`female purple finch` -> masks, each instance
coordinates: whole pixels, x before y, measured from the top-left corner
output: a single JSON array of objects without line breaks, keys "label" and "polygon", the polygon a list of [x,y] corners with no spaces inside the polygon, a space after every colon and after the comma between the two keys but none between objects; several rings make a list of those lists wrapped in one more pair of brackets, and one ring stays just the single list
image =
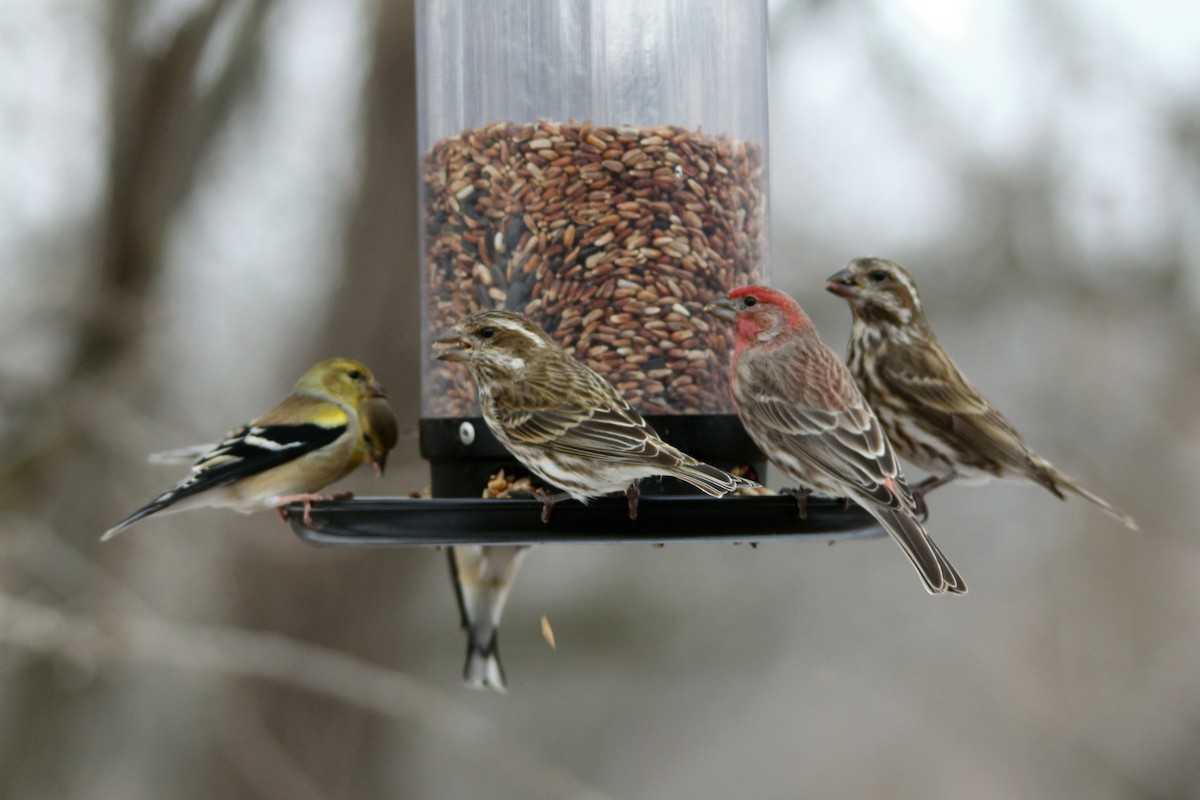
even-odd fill
[{"label": "female purple finch", "polygon": [[[514,312],[495,310],[474,313],[457,324],[452,334],[434,343],[438,359],[466,363],[477,385],[482,415],[490,430],[515,458],[544,482],[566,491],[541,490],[536,494],[543,504],[542,520],[548,522],[553,504],[570,496],[584,503],[593,497],[624,490],[628,498],[630,518],[637,518],[638,480],[657,475],[675,476],[712,496],[721,496],[734,489],[759,485],[703,463],[664,442],[605,379],[566,352],[529,318]],[[522,547],[452,547],[450,559],[463,623],[468,635],[468,657],[463,677],[469,686],[504,691],[505,679],[496,644],[500,617],[518,567],[528,550]]]},{"label": "female purple finch", "polygon": [[684,481],[716,498],[738,488],[759,485],[706,464],[665,443],[608,381],[560,348],[539,326],[523,315],[511,311],[492,310],[474,313],[456,325],[453,334],[434,343],[440,360],[465,362],[477,384],[482,415],[492,433],[516,459],[542,480],[565,491],[559,494],[540,493],[545,521],[553,504],[569,496],[582,502],[594,497],[624,490],[629,499],[630,518],[637,518],[637,481],[652,476],[671,476]]},{"label": "female purple finch", "polygon": [[847,300],[854,316],[847,361],[858,386],[876,411],[885,430],[900,456],[932,475],[916,488],[918,497],[957,478],[976,479],[994,477],[1033,481],[1065,500],[1064,489],[1090,501],[1132,529],[1138,527],[1132,519],[1033,452],[1019,434],[989,401],[966,379],[940,345],[927,320],[912,277],[900,264],[880,258],[859,258],[828,279],[827,290]]}]

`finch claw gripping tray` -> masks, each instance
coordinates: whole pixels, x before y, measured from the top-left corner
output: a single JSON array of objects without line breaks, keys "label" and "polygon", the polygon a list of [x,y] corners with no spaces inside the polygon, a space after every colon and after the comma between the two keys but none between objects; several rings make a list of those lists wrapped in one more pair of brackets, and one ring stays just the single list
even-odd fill
[{"label": "finch claw gripping tray", "polygon": [[370,499],[313,506],[311,528],[296,513],[289,515],[301,536],[323,544],[438,544],[699,539],[751,540],[783,536],[824,538],[874,533],[869,516],[815,500],[802,520],[791,497],[769,496],[710,498],[673,479],[642,481],[642,514],[630,521],[622,498],[559,504],[545,525],[535,500],[481,500],[489,475],[518,466],[480,419],[475,386],[464,364],[434,360],[432,342],[471,312],[496,308],[522,312],[542,326],[564,349],[608,379],[666,441],[717,467],[747,466],[761,478],[764,460],[737,420],[726,380],[733,329],[702,310],[737,285],[766,282],[767,204],[766,1],[762,0],[575,0],[417,0],[423,334],[421,452],[431,463],[432,499]]}]

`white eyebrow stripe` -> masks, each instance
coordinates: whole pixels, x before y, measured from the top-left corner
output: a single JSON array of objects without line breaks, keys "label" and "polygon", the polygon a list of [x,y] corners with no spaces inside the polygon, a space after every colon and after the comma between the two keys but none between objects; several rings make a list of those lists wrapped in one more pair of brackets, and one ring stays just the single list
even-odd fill
[{"label": "white eyebrow stripe", "polygon": [[535,332],[531,331],[520,321],[503,318],[499,318],[489,322],[497,326],[511,332],[519,333],[525,337],[536,347],[544,346],[544,342]]}]

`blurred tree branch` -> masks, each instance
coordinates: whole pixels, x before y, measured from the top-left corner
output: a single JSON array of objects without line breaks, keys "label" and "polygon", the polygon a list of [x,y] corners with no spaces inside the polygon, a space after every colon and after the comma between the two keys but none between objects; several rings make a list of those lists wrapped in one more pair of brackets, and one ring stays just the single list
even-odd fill
[{"label": "blurred tree branch", "polygon": [[235,11],[231,0],[215,0],[183,23],[160,53],[149,53],[134,41],[140,4],[119,2],[110,4],[108,39],[112,71],[110,101],[112,126],[109,160],[109,193],[100,219],[104,243],[98,289],[83,313],[75,364],[68,377],[104,369],[120,358],[136,341],[144,322],[146,293],[162,268],[162,253],[172,217],[195,186],[200,167],[218,133],[224,129],[238,100],[254,86],[261,60],[262,31],[271,0],[253,1],[233,36],[227,60],[214,81],[200,88],[196,68],[212,43],[221,15]]},{"label": "blurred tree branch", "polygon": [[[23,398],[23,423],[9,426],[9,441],[3,442],[0,472],[28,482],[38,474],[43,462],[58,458],[65,447],[99,446],[87,433],[98,428],[89,406],[65,403],[74,394],[95,389],[75,385],[78,380],[97,379],[99,385],[112,380],[111,371],[139,346],[144,325],[148,294],[163,268],[163,250],[174,215],[196,187],[204,160],[218,135],[225,130],[237,104],[255,84],[260,65],[264,24],[273,0],[256,0],[237,18],[226,59],[213,80],[200,88],[196,69],[213,42],[222,14],[232,13],[238,5],[230,0],[215,0],[184,21],[161,49],[150,53],[135,36],[143,4],[110,2],[106,30],[110,64],[108,190],[96,218],[103,251],[88,290],[80,294],[66,368],[36,395]],[[32,506],[38,495],[36,491],[17,491],[18,505]],[[138,366],[131,365],[126,377],[131,386]]]},{"label": "blurred tree branch", "polygon": [[173,622],[141,614],[122,615],[103,627],[93,621],[44,605],[0,593],[0,643],[46,656],[56,655],[87,662],[152,665],[187,672],[268,680],[325,695],[396,720],[418,719],[433,733],[475,753],[488,755],[495,767],[544,797],[605,798],[602,793],[585,785],[561,767],[520,744],[486,718],[469,711],[446,695],[407,676],[326,648],[303,643],[278,634],[202,624]]},{"label": "blurred tree branch", "polygon": [[337,341],[337,347],[373,365],[391,392],[397,409],[415,411],[419,406],[419,382],[412,379],[420,373],[420,319],[417,223],[417,168],[414,22],[411,2],[381,2],[375,13],[370,69],[365,85],[362,161],[366,165],[349,216],[340,285],[330,307],[322,341]]}]

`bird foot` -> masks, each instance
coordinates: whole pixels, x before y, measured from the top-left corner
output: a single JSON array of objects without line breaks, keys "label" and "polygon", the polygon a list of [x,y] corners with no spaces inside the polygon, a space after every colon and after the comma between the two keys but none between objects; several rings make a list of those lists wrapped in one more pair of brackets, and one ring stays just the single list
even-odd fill
[{"label": "bird foot", "polygon": [[927,522],[929,514],[928,507],[924,499],[923,494],[918,494],[914,492],[914,512],[919,522],[923,524]]},{"label": "bird foot", "polygon": [[796,501],[799,518],[803,520],[807,518],[807,501],[809,496],[812,492],[812,490],[799,487],[785,488],[780,490],[780,494],[789,495],[793,496]]},{"label": "bird foot", "polygon": [[556,503],[569,498],[569,494],[565,492],[552,493],[541,489],[537,489],[533,493],[534,498],[541,502],[543,506],[541,516],[542,523],[549,523],[553,507]]},{"label": "bird foot", "polygon": [[633,481],[626,490],[626,494],[628,505],[628,511],[630,520],[636,520],[638,513],[638,506],[640,494],[637,482]]},{"label": "bird foot", "polygon": [[329,502],[345,500],[353,498],[353,493],[347,491],[330,494],[308,493],[285,495],[277,498],[280,505],[276,508],[282,520],[287,521],[288,517],[288,510],[282,506],[289,503],[301,502],[304,508],[303,519],[305,526],[313,527],[313,521],[311,515],[311,507],[314,502]]},{"label": "bird foot", "polygon": [[929,513],[927,505],[924,498],[927,493],[954,480],[959,475],[953,470],[942,476],[931,475],[914,486],[910,487],[915,501],[915,510],[919,520],[923,523],[928,519]]}]

